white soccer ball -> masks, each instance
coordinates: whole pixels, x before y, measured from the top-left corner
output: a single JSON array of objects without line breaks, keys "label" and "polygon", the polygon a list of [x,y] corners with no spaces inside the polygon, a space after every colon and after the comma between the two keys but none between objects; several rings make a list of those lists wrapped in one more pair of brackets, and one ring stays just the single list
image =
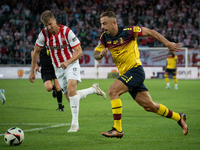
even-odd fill
[{"label": "white soccer ball", "polygon": [[6,133],[5,132],[4,141],[5,141],[7,145],[12,146],[17,146],[21,144],[23,142],[24,138],[24,133],[21,129],[17,127],[13,127],[13,128],[8,129]]}]

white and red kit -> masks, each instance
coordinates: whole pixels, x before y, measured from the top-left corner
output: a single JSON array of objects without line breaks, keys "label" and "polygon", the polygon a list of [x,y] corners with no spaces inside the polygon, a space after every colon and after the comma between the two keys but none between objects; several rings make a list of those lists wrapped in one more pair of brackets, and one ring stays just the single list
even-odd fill
[{"label": "white and red kit", "polygon": [[65,62],[66,61],[72,57],[75,51],[76,50],[72,49],[81,44],[79,40],[70,28],[66,27],[68,26],[59,25],[60,27],[59,33],[55,35],[50,33],[46,28],[43,29],[38,36],[38,39],[37,39],[35,44],[41,48],[45,45],[47,49],[49,49],[50,54],[53,66],[54,66],[55,73],[56,75],[63,93],[67,93],[67,84],[69,79],[73,79],[79,81],[77,82],[81,82],[79,61],[78,59],[69,65],[66,69],[62,69],[60,66],[61,62]]},{"label": "white and red kit", "polygon": [[[57,66],[55,67],[60,67],[60,63],[63,62],[64,62],[71,58],[75,51],[74,52],[73,48],[81,44],[79,40],[70,28],[66,27],[68,26],[59,25],[60,27],[59,33],[55,35],[50,33],[46,28],[43,29],[38,36],[38,38],[36,41],[36,45],[42,48],[45,45],[48,50],[49,48],[49,50],[53,65]],[[79,63],[77,59],[77,63]]]}]

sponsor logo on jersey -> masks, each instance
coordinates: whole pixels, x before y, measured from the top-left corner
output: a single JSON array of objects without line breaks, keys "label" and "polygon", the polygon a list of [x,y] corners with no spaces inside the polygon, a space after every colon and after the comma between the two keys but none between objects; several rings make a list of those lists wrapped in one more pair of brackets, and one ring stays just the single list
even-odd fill
[{"label": "sponsor logo on jersey", "polygon": [[68,44],[64,44],[66,45],[62,45],[50,46],[46,46],[48,49],[53,50],[63,49],[66,48]]},{"label": "sponsor logo on jersey", "polygon": [[77,37],[74,37],[72,40],[74,43],[77,39]]}]

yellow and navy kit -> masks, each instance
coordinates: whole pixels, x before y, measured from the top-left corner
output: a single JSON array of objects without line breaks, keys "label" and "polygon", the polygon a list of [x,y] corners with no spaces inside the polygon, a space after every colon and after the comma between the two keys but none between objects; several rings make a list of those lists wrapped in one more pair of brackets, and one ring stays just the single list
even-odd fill
[{"label": "yellow and navy kit", "polygon": [[165,68],[170,69],[175,69],[176,65],[177,59],[178,58],[176,54],[171,52],[172,53],[168,53],[167,56],[167,67]]},{"label": "yellow and navy kit", "polygon": [[95,51],[101,52],[104,48],[109,48],[107,49],[111,52],[113,59],[113,60],[117,67],[119,72],[119,75],[121,75],[125,73],[129,70],[134,67],[137,67],[142,64],[140,60],[140,54],[138,48],[137,42],[137,38],[138,36],[142,36],[142,28],[137,26],[131,26],[127,28],[125,27],[119,27],[119,29],[117,35],[113,37],[109,35],[104,32],[100,37],[99,43],[95,49]]}]

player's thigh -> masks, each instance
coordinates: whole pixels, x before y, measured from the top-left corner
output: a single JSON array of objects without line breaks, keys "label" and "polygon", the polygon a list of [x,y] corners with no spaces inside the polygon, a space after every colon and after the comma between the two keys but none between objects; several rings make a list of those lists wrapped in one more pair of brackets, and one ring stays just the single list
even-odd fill
[{"label": "player's thigh", "polygon": [[53,86],[52,81],[53,78],[51,73],[42,73],[42,77],[44,85],[47,91],[51,91]]},{"label": "player's thigh", "polygon": [[171,69],[166,68],[165,73],[165,75],[169,75],[169,74],[171,71]]},{"label": "player's thigh", "polygon": [[73,96],[77,94],[76,92],[78,83],[78,81],[73,79],[69,79],[67,84],[67,88],[68,94],[69,96]]},{"label": "player's thigh", "polygon": [[114,99],[119,98],[119,95],[124,94],[122,93],[128,92],[129,89],[128,88],[123,82],[118,79],[116,79],[112,85],[110,87],[108,93],[111,99]]},{"label": "player's thigh", "polygon": [[172,75],[175,76],[176,76],[177,72],[176,69],[172,69]]}]

